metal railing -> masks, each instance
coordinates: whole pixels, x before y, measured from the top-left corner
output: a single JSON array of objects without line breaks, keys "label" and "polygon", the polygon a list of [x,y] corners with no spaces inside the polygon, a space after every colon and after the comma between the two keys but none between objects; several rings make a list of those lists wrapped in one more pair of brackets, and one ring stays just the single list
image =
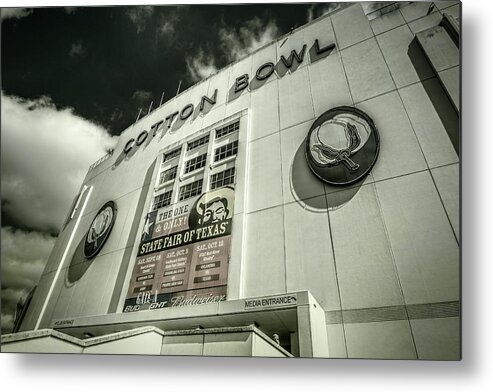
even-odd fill
[{"label": "metal railing", "polygon": [[92,170],[108,159],[113,155],[114,151],[114,149],[110,149],[107,154],[102,157],[95,162],[90,166],[88,171],[90,171]]}]

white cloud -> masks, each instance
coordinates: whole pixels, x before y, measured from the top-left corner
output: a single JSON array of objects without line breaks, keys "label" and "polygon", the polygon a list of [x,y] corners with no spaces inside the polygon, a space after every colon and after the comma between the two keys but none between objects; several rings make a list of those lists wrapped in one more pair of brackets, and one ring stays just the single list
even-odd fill
[{"label": "white cloud", "polygon": [[115,122],[123,118],[124,114],[124,113],[121,109],[117,108],[115,108],[112,113],[110,117],[110,121],[113,122]]},{"label": "white cloud", "polygon": [[18,97],[5,95],[2,91],[1,100],[1,167],[2,209],[18,226],[45,231],[57,231],[63,222],[72,201],[78,191],[90,165],[105,154],[106,149],[115,146],[116,138],[110,136],[105,129],[74,114],[72,108],[57,109],[49,97],[42,97],[36,100],[25,100]]},{"label": "white cloud", "polygon": [[3,20],[11,18],[19,19],[25,17],[29,15],[33,12],[33,9],[25,8],[1,8],[1,19]]},{"label": "white cloud", "polygon": [[199,81],[210,76],[210,75],[218,71],[214,61],[213,57],[209,55],[206,55],[201,48],[198,53],[193,57],[187,57],[186,60],[187,70],[189,74],[193,81]]},{"label": "white cloud", "polygon": [[264,24],[257,16],[251,20],[247,21],[245,25],[240,28],[238,33],[232,28],[223,28],[219,30],[219,36],[220,44],[229,60],[232,61],[237,60],[247,55],[253,51],[267,44],[275,39],[279,34],[278,28],[274,21],[270,21]]},{"label": "white cloud", "polygon": [[[231,62],[246,56],[253,51],[273,41],[279,34],[278,26],[272,21],[264,23],[257,17],[246,22],[237,33],[235,29],[223,27],[219,31],[219,44],[227,59]],[[190,56],[186,57],[187,70],[193,81],[198,81],[208,77],[213,73],[217,72],[217,67],[214,59],[212,55],[206,54],[201,47],[194,57]]]},{"label": "white cloud", "polygon": [[152,92],[143,90],[138,90],[133,93],[132,98],[134,100],[141,106],[145,106],[149,105],[152,97]]},{"label": "white cloud", "polygon": [[70,49],[69,54],[72,57],[79,56],[85,53],[85,49],[83,46],[81,41],[79,41],[77,42],[72,44]]},{"label": "white cloud", "polygon": [[309,8],[307,12],[307,21],[309,22],[325,14],[332,12],[341,7],[344,3],[340,3],[334,2],[336,3],[320,3],[312,4]]},{"label": "white cloud", "polygon": [[55,241],[54,237],[38,232],[27,232],[6,227],[2,227],[1,232],[1,269],[2,289],[1,293],[2,307],[2,333],[7,333],[11,331],[13,325],[16,306],[20,299],[24,300],[28,293],[38,282]]},{"label": "white cloud", "polygon": [[174,22],[170,20],[167,20],[162,24],[158,30],[159,32],[160,33],[164,35],[169,35],[173,34],[175,29]]},{"label": "white cloud", "polygon": [[134,92],[132,96],[133,99],[142,100],[149,99],[152,95],[153,94],[149,91],[142,90],[138,90]]},{"label": "white cloud", "polygon": [[66,6],[65,8],[64,6],[64,10],[67,14],[71,15],[75,13],[78,7],[72,7]]},{"label": "white cloud", "polygon": [[139,34],[145,30],[148,21],[152,15],[154,10],[152,6],[134,6],[127,10],[127,14],[131,21],[136,25],[137,29],[137,34]]},{"label": "white cloud", "polygon": [[185,11],[189,8],[185,6],[181,6],[176,9],[167,9],[163,14],[161,9],[161,13],[160,22],[157,26],[157,33],[162,36],[168,39],[173,37],[177,25],[180,21],[182,16],[182,12],[187,12]]}]

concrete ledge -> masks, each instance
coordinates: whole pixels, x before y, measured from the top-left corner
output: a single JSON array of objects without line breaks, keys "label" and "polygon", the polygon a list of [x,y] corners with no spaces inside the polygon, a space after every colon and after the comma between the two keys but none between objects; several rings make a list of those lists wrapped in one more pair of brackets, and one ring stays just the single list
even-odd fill
[{"label": "concrete ledge", "polygon": [[[192,329],[197,326],[201,325],[206,328],[217,327],[213,321],[221,317],[222,321],[230,318],[235,320],[235,324],[220,323],[229,327],[248,325],[252,323],[254,314],[267,311],[282,311],[292,309],[294,312],[297,307],[310,304],[315,301],[308,291],[300,291],[291,293],[223,301],[216,303],[173,307],[130,313],[116,313],[103,315],[54,320],[49,327],[69,333],[72,329],[97,326],[101,328],[126,324],[128,329],[133,329],[137,327],[153,324],[163,331],[168,330]],[[296,301],[289,304],[271,304],[249,307],[247,302],[254,300],[266,300],[283,296],[294,296]]]},{"label": "concrete ledge", "polygon": [[80,345],[80,342],[84,342],[82,340],[77,338],[60,332],[52,329],[41,329],[41,330],[21,332],[3,335],[1,337],[1,344],[3,345],[9,343],[28,340],[33,339],[38,339],[44,337],[52,337],[72,343]]},{"label": "concrete ledge", "polygon": [[[111,354],[115,349],[115,353],[128,354],[155,354],[144,347],[142,352],[135,352],[135,349],[127,352],[125,344],[122,341],[122,346],[115,348],[112,344],[105,349],[104,344],[111,343],[151,333],[156,334],[160,336],[160,344],[152,347],[160,348],[164,337],[177,336],[206,335],[223,335],[239,333],[248,333],[257,335],[260,338],[268,345],[286,357],[293,357],[293,355],[276,343],[265,334],[253,325],[249,326],[200,329],[170,331],[164,332],[158,328],[151,326],[142,327],[87,339],[79,339],[55,330],[48,329],[4,335],[2,338],[2,344],[6,352],[53,352],[44,350],[40,351],[30,342],[34,340],[50,338],[63,341],[79,347],[80,351],[71,349],[70,352],[86,354]],[[85,349],[91,348],[97,346],[103,346],[96,351],[90,350],[87,353]],[[9,350],[8,345],[16,346],[13,350]],[[18,343],[25,343],[19,347]],[[52,344],[47,341],[49,347]]]},{"label": "concrete ledge", "polygon": [[12,334],[2,335],[1,341],[2,345],[9,343],[24,341],[46,337],[50,337],[65,341],[83,347],[87,347],[104,343],[123,339],[151,332],[164,336],[164,332],[156,327],[150,326],[147,326],[96,337],[85,339],[80,339],[53,329],[45,329],[34,331],[21,332]]}]

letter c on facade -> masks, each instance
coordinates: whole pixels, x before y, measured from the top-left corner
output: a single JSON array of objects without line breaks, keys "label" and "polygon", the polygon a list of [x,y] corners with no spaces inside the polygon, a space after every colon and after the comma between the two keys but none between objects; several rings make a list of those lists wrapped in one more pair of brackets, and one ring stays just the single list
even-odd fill
[{"label": "letter c on facade", "polygon": [[124,150],[122,151],[126,154],[128,154],[132,149],[134,145],[135,140],[136,139],[132,138],[126,143]]}]

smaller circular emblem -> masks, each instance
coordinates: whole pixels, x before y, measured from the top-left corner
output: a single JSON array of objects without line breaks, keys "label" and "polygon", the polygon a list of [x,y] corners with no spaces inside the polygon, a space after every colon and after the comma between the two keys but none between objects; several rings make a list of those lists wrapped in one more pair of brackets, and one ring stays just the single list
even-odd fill
[{"label": "smaller circular emblem", "polygon": [[379,135],[377,129],[369,116],[360,110],[352,107],[340,106],[329,110],[321,115],[312,125],[306,139],[305,148],[305,153],[308,165],[314,174],[323,181],[332,185],[345,185],[353,183],[363,178],[371,169],[376,161],[379,151]]},{"label": "smaller circular emblem", "polygon": [[109,201],[101,208],[93,220],[87,233],[83,249],[84,255],[87,259],[92,259],[98,254],[106,241],[112,229],[116,216],[117,210],[116,205],[113,201]]}]

